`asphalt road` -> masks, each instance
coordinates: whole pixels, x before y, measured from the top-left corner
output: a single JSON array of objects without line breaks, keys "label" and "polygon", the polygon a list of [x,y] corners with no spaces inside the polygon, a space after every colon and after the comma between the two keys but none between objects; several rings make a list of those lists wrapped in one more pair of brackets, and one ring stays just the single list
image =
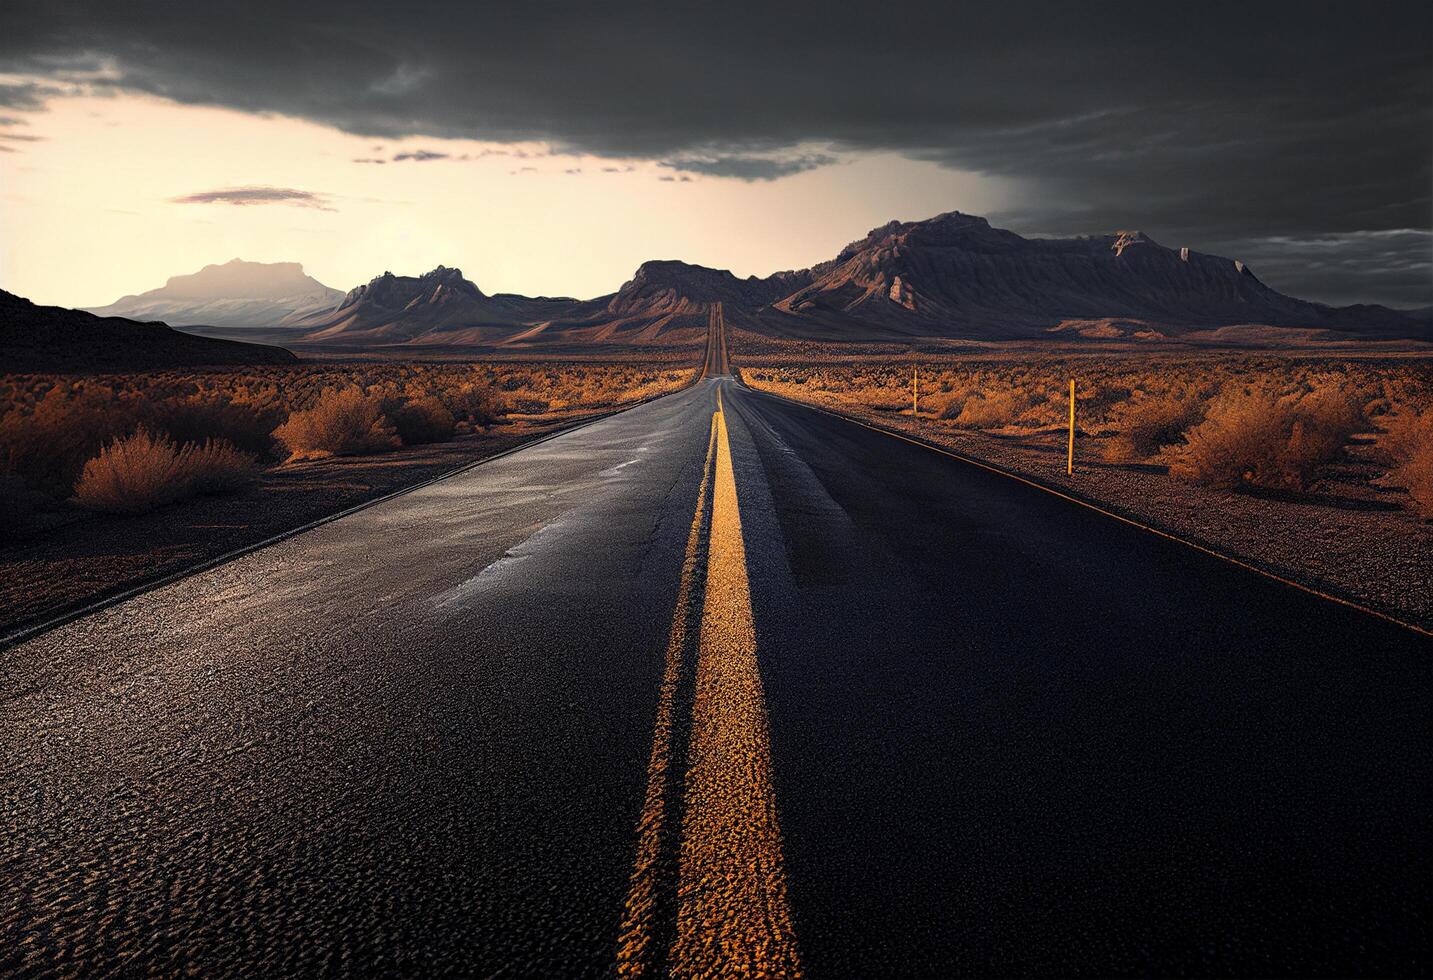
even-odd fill
[{"label": "asphalt road", "polygon": [[694,386],[71,623],[0,655],[0,974],[698,975],[743,969],[823,977],[976,974],[1429,973],[1430,644],[1423,636],[1292,589],[973,466],[738,386],[717,371]]}]

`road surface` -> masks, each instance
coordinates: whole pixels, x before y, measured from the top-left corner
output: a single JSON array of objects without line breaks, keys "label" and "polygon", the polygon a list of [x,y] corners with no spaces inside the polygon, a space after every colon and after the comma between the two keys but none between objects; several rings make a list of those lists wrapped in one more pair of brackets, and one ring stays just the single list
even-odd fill
[{"label": "road surface", "polygon": [[1425,637],[1271,581],[985,470],[739,386],[715,363],[697,385],[75,621],[0,655],[0,974],[98,973],[691,976],[762,971],[816,977],[1021,974],[1428,973],[1429,957],[1430,647]]}]

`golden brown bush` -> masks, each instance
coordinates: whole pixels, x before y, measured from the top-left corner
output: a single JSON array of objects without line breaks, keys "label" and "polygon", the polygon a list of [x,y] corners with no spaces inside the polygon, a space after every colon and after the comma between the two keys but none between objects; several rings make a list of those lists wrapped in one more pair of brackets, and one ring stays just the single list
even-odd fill
[{"label": "golden brown bush", "polygon": [[993,391],[987,394],[974,396],[965,402],[961,411],[954,421],[957,426],[975,428],[991,428],[1015,423],[1032,406],[1031,398],[1025,393],[1013,390]]},{"label": "golden brown bush", "polygon": [[1378,442],[1379,448],[1392,465],[1388,472],[1378,480],[1381,484],[1401,488],[1408,492],[1414,510],[1425,518],[1433,518],[1433,409],[1422,413],[1406,412],[1389,418]]},{"label": "golden brown bush", "polygon": [[1292,405],[1300,435],[1307,451],[1325,461],[1336,459],[1353,435],[1370,427],[1356,396],[1351,392],[1331,384],[1324,384],[1297,398]]},{"label": "golden brown bush", "polygon": [[75,486],[75,499],[84,508],[102,512],[131,514],[142,513],[199,493],[223,493],[252,483],[255,471],[255,458],[237,450],[227,442],[208,441],[201,445],[190,444],[178,447],[165,434],[156,435],[141,427],[133,435],[115,440],[103,448],[97,456],[86,463]]},{"label": "golden brown bush", "polygon": [[1228,490],[1246,485],[1277,489],[1304,490],[1313,484],[1318,466],[1335,459],[1357,426],[1332,398],[1311,401],[1279,396],[1261,389],[1231,390],[1213,401],[1203,422],[1187,431],[1185,444],[1170,453],[1170,474],[1190,482]]},{"label": "golden brown bush", "polygon": [[[690,382],[695,372],[666,363],[483,363],[317,362],[297,365],[210,369],[175,369],[115,375],[0,375],[0,473],[22,481],[26,497],[51,506],[70,495],[85,463],[109,443],[145,427],[154,434],[168,433],[177,445],[222,438],[259,457],[274,459],[293,450],[276,444],[272,435],[292,414],[313,411],[327,390],[355,388],[396,411],[405,402],[432,397],[443,403],[468,432],[476,425],[490,425],[508,411],[496,389],[506,387],[531,411],[586,411],[607,408],[676,389]],[[381,437],[358,440],[358,446],[385,450],[392,442]],[[288,430],[298,436],[303,423]]]},{"label": "golden brown bush", "polygon": [[392,422],[404,445],[413,445],[445,441],[453,437],[456,423],[453,413],[435,396],[424,396],[404,403],[392,413]]},{"label": "golden brown bush", "polygon": [[286,413],[274,407],[265,408],[249,403],[233,401],[224,396],[195,394],[183,397],[167,399],[153,403],[147,412],[146,424],[157,431],[166,433],[177,443],[200,444],[209,439],[224,439],[237,448],[260,458],[272,457],[274,453],[273,430],[284,421]]},{"label": "golden brown bush", "polygon": [[324,391],[312,408],[292,413],[286,422],[274,430],[274,436],[287,448],[290,459],[308,459],[339,455],[352,455],[379,452],[398,447],[399,440],[392,424],[383,413],[380,398],[366,394],[356,386],[338,390],[331,389]]},{"label": "golden brown bush", "polygon": [[67,495],[85,462],[109,440],[132,432],[140,421],[140,404],[135,400],[116,399],[100,391],[54,386],[27,411],[14,406],[0,418],[0,462],[8,472],[22,477],[30,488],[58,498]]},{"label": "golden brown bush", "polygon": [[1127,402],[1119,403],[1109,423],[1116,431],[1103,448],[1106,459],[1116,462],[1147,460],[1168,446],[1179,442],[1187,429],[1202,419],[1204,406],[1197,398],[1170,393],[1141,398]]},{"label": "golden brown bush", "polygon": [[439,397],[456,419],[480,425],[490,425],[504,410],[501,400],[493,389],[472,383],[463,383],[440,392]]},{"label": "golden brown bush", "polygon": [[[1232,486],[1308,487],[1323,463],[1340,457],[1353,434],[1369,430],[1369,416],[1433,410],[1433,359],[1407,357],[1368,359],[1304,355],[1207,353],[1040,356],[955,356],[937,359],[872,362],[831,358],[831,348],[806,344],[770,345],[782,358],[741,369],[752,386],[847,411],[909,411],[911,372],[920,371],[922,424],[974,430],[1014,426],[1032,430],[1027,439],[1054,442],[1067,417],[1069,381],[1077,380],[1077,425],[1111,460],[1172,459],[1183,454],[1181,436],[1204,420],[1203,407],[1223,391],[1257,392],[1277,404],[1269,416],[1241,435],[1231,416],[1203,431],[1201,445],[1185,461],[1185,473],[1205,468],[1194,457],[1205,452],[1211,466],[1242,442],[1260,458],[1235,460],[1227,466],[1234,474],[1195,476]],[[1223,436],[1216,444],[1202,445],[1217,432]],[[1255,451],[1260,442],[1274,448]]]}]

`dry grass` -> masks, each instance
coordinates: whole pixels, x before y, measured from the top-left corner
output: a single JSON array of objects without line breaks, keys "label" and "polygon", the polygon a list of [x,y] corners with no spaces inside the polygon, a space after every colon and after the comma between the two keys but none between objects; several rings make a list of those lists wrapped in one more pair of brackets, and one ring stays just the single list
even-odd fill
[{"label": "dry grass", "polygon": [[1166,447],[1180,442],[1189,428],[1203,420],[1204,406],[1201,401],[1186,394],[1162,393],[1119,402],[1110,415],[1110,425],[1115,430],[1102,451],[1106,459],[1116,462],[1136,462],[1150,459]]},{"label": "dry grass", "polygon": [[453,437],[456,427],[455,415],[437,397],[429,395],[408,401],[396,409],[392,415],[393,423],[399,437],[404,445],[414,445],[445,441]]},{"label": "dry grass", "polygon": [[[86,464],[109,445],[143,430],[182,446],[221,440],[267,464],[293,457],[386,450],[398,444],[440,441],[525,414],[579,413],[610,408],[683,387],[695,372],[659,363],[376,363],[329,363],[225,369],[180,369],[120,375],[0,375],[0,515],[7,529],[23,523],[32,511],[52,509],[70,498]],[[336,408],[325,393],[351,391]]]},{"label": "dry grass", "polygon": [[780,364],[742,369],[751,385],[840,410],[898,414],[909,419],[912,370],[918,367],[921,387],[920,423],[941,430],[979,431],[1058,443],[1067,417],[1069,378],[1077,379],[1077,424],[1085,450],[1114,463],[1167,464],[1172,475],[1190,482],[1229,489],[1261,487],[1305,491],[1317,486],[1331,464],[1342,459],[1352,439],[1379,426],[1390,429],[1380,440],[1390,471],[1388,484],[1406,488],[1418,507],[1414,489],[1428,470],[1403,443],[1424,438],[1399,434],[1421,428],[1397,420],[1424,412],[1433,426],[1433,360],[1411,358],[1369,359],[1216,354],[1050,358],[1037,357],[975,358],[868,363]]},{"label": "dry grass", "polygon": [[1384,485],[1403,489],[1408,493],[1412,507],[1421,517],[1433,519],[1433,409],[1418,413],[1410,411],[1389,417],[1377,444],[1391,464],[1391,468],[1380,481]]},{"label": "dry grass", "polygon": [[85,464],[75,487],[75,499],[84,508],[100,512],[126,514],[143,513],[199,493],[212,494],[235,490],[252,483],[257,466],[253,456],[240,452],[227,442],[209,440],[202,444],[176,445],[169,437],[140,428],[133,435],[115,440],[101,449],[99,454]]},{"label": "dry grass", "polygon": [[1300,396],[1280,396],[1268,390],[1232,390],[1221,395],[1209,405],[1205,420],[1184,433],[1184,444],[1169,450],[1170,475],[1197,484],[1231,490],[1246,485],[1271,489],[1305,491],[1315,482],[1319,467],[1338,458],[1351,437],[1367,424],[1348,394],[1335,389],[1319,389]]},{"label": "dry grass", "polygon": [[1013,389],[992,391],[987,394],[976,394],[965,401],[961,411],[954,421],[957,426],[971,428],[992,428],[1016,424],[1023,419],[1030,408],[1033,400],[1030,394]]}]

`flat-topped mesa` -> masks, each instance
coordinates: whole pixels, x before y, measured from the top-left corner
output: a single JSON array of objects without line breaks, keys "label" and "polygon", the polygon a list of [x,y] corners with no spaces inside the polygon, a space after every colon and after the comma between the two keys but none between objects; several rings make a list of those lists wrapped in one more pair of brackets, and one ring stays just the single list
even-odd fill
[{"label": "flat-topped mesa", "polygon": [[894,220],[871,230],[864,238],[851,243],[840,252],[833,263],[816,267],[817,276],[859,255],[869,256],[882,253],[898,253],[907,248],[959,248],[971,251],[999,251],[1014,247],[1024,240],[1014,233],[992,227],[986,218],[951,210],[926,220],[905,222]]},{"label": "flat-topped mesa", "polygon": [[271,327],[298,311],[306,312],[331,306],[344,295],[309,276],[298,262],[259,263],[236,258],[222,264],[211,264],[194,273],[169,277],[163,287],[124,297],[107,306],[90,309],[98,315],[143,320],[159,320],[178,326],[199,325],[232,328]]}]

